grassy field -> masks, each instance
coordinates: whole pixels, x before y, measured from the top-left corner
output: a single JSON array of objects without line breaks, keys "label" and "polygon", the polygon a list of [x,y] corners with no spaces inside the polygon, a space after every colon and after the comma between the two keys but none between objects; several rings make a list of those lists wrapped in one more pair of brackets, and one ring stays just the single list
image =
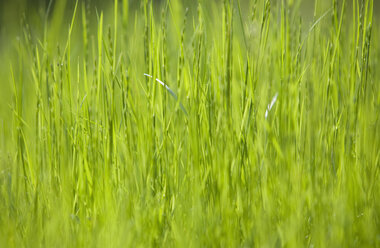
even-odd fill
[{"label": "grassy field", "polygon": [[87,0],[72,2],[63,0],[33,8],[31,3],[3,7],[0,49],[0,247],[319,247],[380,247],[380,23],[378,19],[377,0],[269,0],[181,1],[177,0],[93,2]]}]

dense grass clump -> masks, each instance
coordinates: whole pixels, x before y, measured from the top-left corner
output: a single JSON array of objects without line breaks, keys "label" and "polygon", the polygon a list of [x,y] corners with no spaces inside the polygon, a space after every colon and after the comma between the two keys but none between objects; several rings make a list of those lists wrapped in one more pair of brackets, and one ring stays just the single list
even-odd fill
[{"label": "dense grass clump", "polygon": [[79,1],[53,1],[41,7],[28,9],[2,26],[0,42],[0,83],[0,247],[210,247],[380,247],[380,39],[375,0],[301,0],[148,1],[119,1],[100,3]]}]

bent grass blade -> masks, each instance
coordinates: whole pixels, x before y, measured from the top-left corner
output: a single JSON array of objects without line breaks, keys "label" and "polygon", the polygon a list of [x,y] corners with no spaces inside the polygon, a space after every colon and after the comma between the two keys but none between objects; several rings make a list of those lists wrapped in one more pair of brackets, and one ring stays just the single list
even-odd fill
[{"label": "bent grass blade", "polygon": [[265,113],[265,119],[267,119],[269,113],[272,108],[276,102],[277,101],[278,93],[276,93],[272,99],[271,103],[269,104],[268,105],[268,106]]},{"label": "bent grass blade", "polygon": [[[177,95],[168,87],[169,86],[160,80],[161,79],[156,78],[155,80],[159,83],[164,87],[165,87],[168,92],[172,95],[175,100],[179,102],[179,105],[182,110],[185,114],[187,117],[188,115],[188,114],[185,108],[181,102],[177,100],[179,99],[178,98]],[[148,77],[153,78],[151,75],[144,73],[144,76]]]}]

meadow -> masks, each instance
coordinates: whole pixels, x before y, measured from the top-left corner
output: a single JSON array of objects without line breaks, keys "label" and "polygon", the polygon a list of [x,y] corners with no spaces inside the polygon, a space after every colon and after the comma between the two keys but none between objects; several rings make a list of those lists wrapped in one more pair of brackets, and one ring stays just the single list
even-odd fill
[{"label": "meadow", "polygon": [[380,247],[380,31],[378,0],[254,0],[248,1],[230,0],[92,1],[21,1],[2,6],[0,18],[0,186],[0,247]]}]

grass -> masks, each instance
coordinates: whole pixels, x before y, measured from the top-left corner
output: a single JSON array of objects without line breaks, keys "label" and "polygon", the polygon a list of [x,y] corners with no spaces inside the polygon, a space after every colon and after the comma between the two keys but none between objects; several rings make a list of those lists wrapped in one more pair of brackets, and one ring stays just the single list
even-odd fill
[{"label": "grass", "polygon": [[380,185],[379,176],[380,154],[380,63],[379,23],[374,0],[314,0],[311,13],[308,1],[235,0],[186,2],[175,1],[117,1],[101,5],[85,1],[70,2],[58,1],[41,10],[29,10],[22,19],[11,26],[9,36],[1,37],[0,176],[0,247],[172,247],[380,247]]}]

